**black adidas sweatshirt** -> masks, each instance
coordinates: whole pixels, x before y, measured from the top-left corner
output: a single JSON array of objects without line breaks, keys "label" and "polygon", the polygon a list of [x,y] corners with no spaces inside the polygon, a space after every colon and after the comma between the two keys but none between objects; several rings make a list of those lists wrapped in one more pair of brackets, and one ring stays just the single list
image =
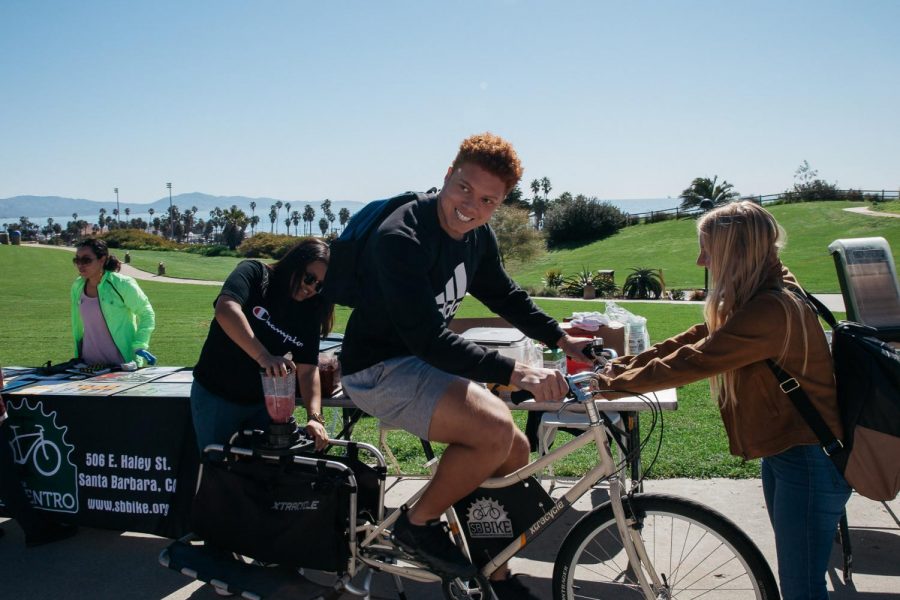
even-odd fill
[{"label": "black adidas sweatshirt", "polygon": [[387,217],[368,241],[362,257],[361,302],[350,316],[343,343],[341,363],[343,373],[351,374],[393,357],[415,355],[438,369],[481,382],[508,384],[514,367],[513,360],[464,339],[447,328],[467,292],[533,339],[554,345],[563,333],[556,322],[533,303],[527,294],[510,279],[501,265],[495,235],[488,225],[477,228],[458,241],[446,234],[439,225],[436,198],[406,204]]}]

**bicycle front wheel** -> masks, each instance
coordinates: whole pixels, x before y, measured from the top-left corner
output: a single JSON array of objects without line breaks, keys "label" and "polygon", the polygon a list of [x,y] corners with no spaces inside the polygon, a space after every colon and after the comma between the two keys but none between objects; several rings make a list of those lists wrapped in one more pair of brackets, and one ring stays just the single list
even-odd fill
[{"label": "bicycle front wheel", "polygon": [[35,447],[32,452],[32,461],[38,472],[47,477],[54,475],[59,469],[61,465],[61,453],[58,447],[54,443],[44,440]]},{"label": "bicycle front wheel", "polygon": [[[774,577],[759,549],[740,529],[724,516],[698,503],[666,495],[639,494],[623,501],[629,530],[636,544],[642,544],[650,564],[641,566],[652,586],[651,571],[656,573],[660,586],[653,590],[654,598],[746,600],[776,600],[779,596]],[[555,600],[597,599],[645,599],[637,578],[624,549],[611,505],[607,503],[582,519],[566,537],[554,566],[553,583]]]}]

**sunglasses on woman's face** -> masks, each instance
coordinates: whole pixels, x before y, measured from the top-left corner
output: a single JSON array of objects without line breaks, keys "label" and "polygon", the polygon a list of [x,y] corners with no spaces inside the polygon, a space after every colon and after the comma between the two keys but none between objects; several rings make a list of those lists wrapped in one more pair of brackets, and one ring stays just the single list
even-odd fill
[{"label": "sunglasses on woman's face", "polygon": [[97,259],[87,256],[77,257],[77,256],[72,259],[73,264],[77,266],[82,265],[80,266],[85,266],[89,265]]},{"label": "sunglasses on woman's face", "polygon": [[316,293],[320,292],[322,288],[323,282],[318,280],[314,274],[307,272],[304,275],[302,280],[304,284],[309,286],[313,286]]}]

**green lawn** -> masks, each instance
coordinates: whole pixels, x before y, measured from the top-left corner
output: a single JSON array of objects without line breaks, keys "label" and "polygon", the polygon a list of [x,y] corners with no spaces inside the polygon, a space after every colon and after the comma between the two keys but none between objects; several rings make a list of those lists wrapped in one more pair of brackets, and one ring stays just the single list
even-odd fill
[{"label": "green lawn", "polygon": [[[4,324],[0,341],[0,364],[36,365],[51,360],[58,363],[72,357],[68,291],[76,275],[69,253],[52,249],[0,246],[0,268],[6,284],[0,297],[0,310]],[[616,268],[619,282],[630,265],[662,265],[669,287],[702,286],[702,272],[693,265],[696,244],[692,220],[630,227],[608,240],[577,249],[548,253],[541,264],[514,271],[520,284],[536,283],[549,267],[578,270],[583,264],[589,268]],[[758,477],[758,462],[744,463],[728,454],[726,437],[716,408],[710,400],[707,382],[698,382],[679,389],[679,411],[664,414],[664,442],[653,472],[655,477]],[[827,243],[839,237],[885,236],[896,252],[900,247],[900,224],[897,220],[859,216],[838,210],[846,203],[819,203],[778,206],[771,209],[788,230],[789,246],[785,260],[807,286],[816,291],[838,291],[832,262],[825,249]],[[141,281],[157,313],[157,327],[150,347],[164,365],[194,365],[208,329],[217,287]],[[160,259],[166,263],[168,274],[176,277],[223,280],[239,259],[227,257],[208,258],[186,253],[132,251],[133,264],[153,272]],[[628,303],[627,308],[647,318],[652,341],[660,341],[702,320],[699,304]],[[423,457],[417,440],[401,432],[390,433],[391,444],[406,473],[424,473]],[[575,311],[603,310],[605,303],[546,299],[537,301],[548,313],[561,320]],[[593,458],[583,451],[570,458],[556,470],[561,475],[582,474]],[[460,317],[489,316],[487,309],[469,297],[456,314]],[[378,440],[373,420],[365,419],[357,429],[359,439],[371,442]],[[338,308],[335,331],[343,331],[350,311]],[[651,460],[659,433],[658,429],[645,450],[645,460]],[[524,426],[525,415],[516,414],[517,420]],[[648,431],[647,419],[642,417],[642,428]]]}]

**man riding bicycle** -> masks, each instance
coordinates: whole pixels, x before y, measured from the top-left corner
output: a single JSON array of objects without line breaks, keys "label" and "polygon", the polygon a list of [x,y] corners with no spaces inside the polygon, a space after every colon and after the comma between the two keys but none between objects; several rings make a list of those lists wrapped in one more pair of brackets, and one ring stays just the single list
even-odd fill
[{"label": "man riding bicycle", "polygon": [[[522,167],[513,147],[501,138],[486,132],[464,140],[437,196],[408,202],[386,217],[369,239],[362,255],[361,300],[349,318],[341,356],[344,390],[358,407],[389,425],[407,430],[420,438],[448,444],[430,484],[419,501],[398,519],[392,535],[399,546],[443,577],[472,577],[477,569],[450,540],[440,517],[453,503],[469,494],[489,477],[508,474],[529,462],[529,442],[516,426],[506,405],[477,382],[507,384],[529,391],[538,401],[560,400],[569,389],[560,371],[529,366],[477,345],[448,330],[448,325],[467,292],[529,336],[577,357],[590,340],[570,337],[508,277],[501,263],[496,238],[487,222],[522,176]],[[491,584],[499,598],[527,599],[535,597],[505,567],[493,572]]]}]

